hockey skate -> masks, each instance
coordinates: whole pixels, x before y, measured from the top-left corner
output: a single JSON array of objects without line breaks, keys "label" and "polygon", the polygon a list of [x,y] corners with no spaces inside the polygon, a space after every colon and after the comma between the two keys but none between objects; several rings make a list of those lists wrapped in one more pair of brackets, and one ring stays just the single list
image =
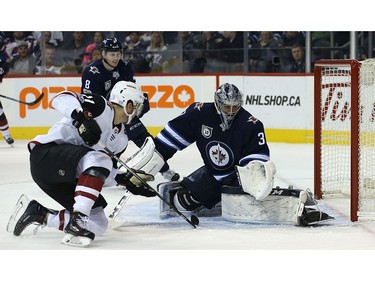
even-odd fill
[{"label": "hockey skate", "polygon": [[7,232],[12,233],[13,233],[14,227],[20,216],[26,209],[30,202],[30,200],[26,195],[22,194],[19,198],[11,215],[6,228]]},{"label": "hockey skate", "polygon": [[172,181],[178,181],[180,177],[180,175],[176,172],[170,169],[168,169],[168,170],[162,173],[161,173],[165,180]]},{"label": "hockey skate", "polygon": [[331,216],[326,213],[322,212],[322,211],[310,208],[305,208],[301,217],[300,218],[300,222],[299,222],[301,226],[311,226],[324,222],[332,220],[334,220],[334,217]]},{"label": "hockey skate", "polygon": [[[308,188],[306,191],[307,196],[307,200],[305,204],[305,207],[303,211],[301,216],[299,218],[299,225],[304,226],[310,226],[318,224],[324,222],[332,220],[335,218],[331,216],[326,213],[322,212],[317,206],[317,202],[314,198],[312,193]],[[306,207],[306,206],[310,206],[311,207]]]},{"label": "hockey skate", "polygon": [[40,226],[45,227],[46,223],[47,214],[52,214],[57,215],[58,211],[46,208],[35,200],[32,200],[28,205],[25,211],[21,217],[19,219],[16,224],[14,228],[13,233],[15,236],[19,236],[28,226],[32,224],[37,225],[37,226],[34,230],[34,235],[37,231],[37,230]]},{"label": "hockey skate", "polygon": [[5,141],[11,146],[13,147],[14,141],[14,139],[9,135],[5,135],[7,136],[4,136]]},{"label": "hockey skate", "polygon": [[66,234],[62,240],[62,243],[67,245],[79,247],[86,247],[90,245],[91,241],[93,241],[95,237],[95,234],[86,228],[89,220],[89,217],[80,212],[75,211],[71,214],[71,218],[64,231]]}]

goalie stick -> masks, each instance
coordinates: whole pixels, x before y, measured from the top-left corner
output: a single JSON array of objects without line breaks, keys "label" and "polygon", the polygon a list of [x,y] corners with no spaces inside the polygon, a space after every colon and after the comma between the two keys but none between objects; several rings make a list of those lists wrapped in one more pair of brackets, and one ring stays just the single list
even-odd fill
[{"label": "goalie stick", "polygon": [[40,96],[36,99],[34,101],[28,102],[20,100],[10,97],[3,95],[0,94],[0,97],[2,97],[19,103],[32,106],[33,105],[35,105],[39,103],[44,96],[44,95],[43,91]]},{"label": "goalie stick", "polygon": [[[99,145],[107,152],[109,156],[117,161],[127,169],[128,171],[148,188],[156,193],[157,196],[171,208],[182,218],[192,226],[195,228],[199,225],[199,218],[194,215],[191,216],[191,219],[188,218],[182,213],[173,205],[171,204],[167,201],[153,188],[145,181],[139,176],[137,174],[134,170],[127,166],[125,162],[123,161],[118,157],[110,150],[103,144],[99,141]],[[125,205],[125,200],[122,205],[122,206]],[[121,205],[121,199],[119,203]]]}]

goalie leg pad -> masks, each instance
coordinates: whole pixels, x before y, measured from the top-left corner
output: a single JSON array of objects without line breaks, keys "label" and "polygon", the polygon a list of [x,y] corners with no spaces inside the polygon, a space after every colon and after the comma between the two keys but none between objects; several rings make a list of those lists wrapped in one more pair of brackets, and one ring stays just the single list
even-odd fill
[{"label": "goalie leg pad", "polygon": [[236,222],[261,223],[274,224],[290,224],[299,225],[299,219],[304,209],[304,205],[307,199],[307,195],[306,191],[300,190],[293,190],[277,188],[272,189],[271,194],[261,201],[256,200],[254,197],[244,192],[239,187],[222,187],[222,215],[224,219]]},{"label": "goalie leg pad", "polygon": [[[159,193],[166,202],[172,203],[173,198],[178,189],[181,187],[179,180],[178,182],[167,182],[161,183],[157,185],[157,189]],[[162,218],[166,218],[170,216],[175,216],[176,214],[172,208],[166,203],[162,200],[160,200],[159,211],[160,209],[160,217]],[[191,213],[185,213],[184,211],[181,212],[188,215]]]}]

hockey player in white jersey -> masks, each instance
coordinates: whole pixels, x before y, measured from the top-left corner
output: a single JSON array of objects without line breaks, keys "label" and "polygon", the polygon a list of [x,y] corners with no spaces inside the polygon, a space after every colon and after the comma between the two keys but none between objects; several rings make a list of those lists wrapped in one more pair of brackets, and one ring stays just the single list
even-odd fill
[{"label": "hockey player in white jersey", "polygon": [[[128,144],[128,138],[124,129],[124,125],[130,123],[143,101],[143,93],[135,83],[131,82],[120,81],[114,86],[108,102],[104,97],[94,94],[87,95],[66,91],[61,92],[52,99],[52,107],[63,115],[62,119],[51,127],[47,135],[39,135],[29,142],[28,147],[30,154],[30,168],[32,177],[36,184],[48,195],[65,208],[59,211],[48,209],[35,200],[31,200],[23,214],[15,224],[13,234],[18,237],[30,224],[34,224],[56,228],[65,232],[62,243],[74,246],[88,246],[95,237],[104,233],[108,225],[108,221],[104,212],[107,203],[101,193],[103,186],[112,185],[119,181],[129,189],[135,189],[142,186],[141,182],[129,173],[119,174],[117,163],[101,149],[104,145],[119,157],[124,152]],[[140,171],[136,173],[146,182],[154,180],[153,176]]]},{"label": "hockey player in white jersey", "polygon": [[[175,153],[195,143],[201,155],[204,165],[180,181],[159,184],[158,188],[163,197],[181,211],[191,212],[195,215],[222,215],[226,219],[233,221],[252,222],[292,223],[298,225],[309,225],[332,217],[314,208],[315,202],[309,193],[303,190],[273,188],[276,168],[270,157],[270,152],[266,139],[263,123],[242,107],[243,99],[242,92],[233,84],[225,83],[218,88],[214,95],[214,102],[201,103],[197,102],[191,105],[179,116],[169,121],[162,131],[156,136],[155,141],[156,148],[166,161],[172,157]],[[161,200],[161,216],[173,215],[174,211]]]}]

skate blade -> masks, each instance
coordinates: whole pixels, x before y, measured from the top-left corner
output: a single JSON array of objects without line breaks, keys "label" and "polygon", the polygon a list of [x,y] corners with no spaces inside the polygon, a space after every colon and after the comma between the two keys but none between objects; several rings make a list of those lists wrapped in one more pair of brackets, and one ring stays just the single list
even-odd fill
[{"label": "skate blade", "polygon": [[61,242],[64,244],[71,246],[78,247],[88,247],[91,243],[93,241],[89,238],[80,236],[75,236],[71,234],[66,234],[63,238]]},{"label": "skate blade", "polygon": [[[15,207],[9,220],[6,228],[7,232],[13,233],[14,229],[14,228],[19,217],[18,214],[22,215],[25,210],[30,202],[30,200],[26,195],[22,194],[18,200]],[[19,211],[23,210],[22,211],[22,212]]]}]

